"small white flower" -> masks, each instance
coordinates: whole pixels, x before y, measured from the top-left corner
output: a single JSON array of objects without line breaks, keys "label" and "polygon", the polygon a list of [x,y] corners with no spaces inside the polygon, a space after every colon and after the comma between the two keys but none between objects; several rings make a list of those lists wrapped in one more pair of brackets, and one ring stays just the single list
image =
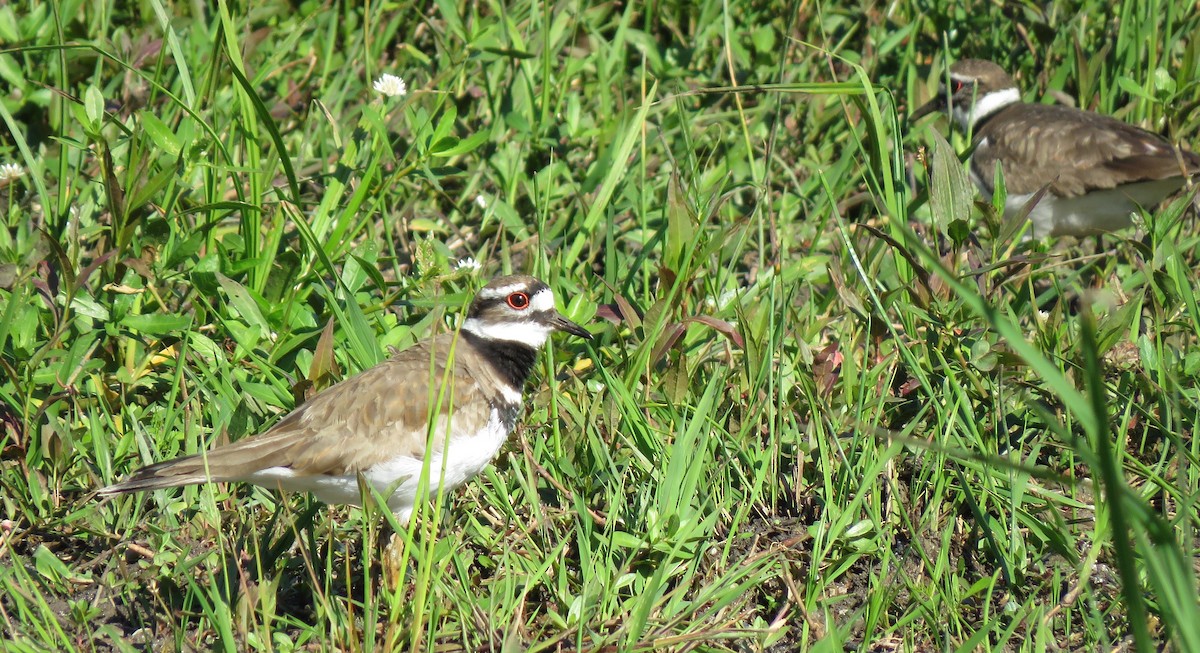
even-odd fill
[{"label": "small white flower", "polygon": [[8,163],[0,165],[0,183],[10,183],[16,179],[24,175],[25,171],[23,167],[14,163]]},{"label": "small white flower", "polygon": [[407,95],[407,87],[405,81],[400,77],[390,74],[383,74],[374,82],[373,87],[375,91],[388,97],[397,97]]},{"label": "small white flower", "polygon": [[730,288],[721,293],[716,302],[719,309],[723,310],[729,306],[738,296],[739,292],[738,288]]},{"label": "small white flower", "polygon": [[475,272],[481,269],[482,265],[477,260],[472,257],[465,257],[457,261],[455,265],[455,271],[462,271]]},{"label": "small white flower", "polygon": [[722,311],[730,305],[730,303],[738,297],[739,289],[735,288],[724,290],[717,298],[707,297],[704,301],[705,305],[711,309]]},{"label": "small white flower", "polygon": [[1147,226],[1145,216],[1142,211],[1133,211],[1130,213],[1131,223],[1137,230],[1146,230]]},{"label": "small white flower", "polygon": [[481,209],[486,209],[488,205],[488,200],[481,194],[477,194],[474,199],[474,203]]}]

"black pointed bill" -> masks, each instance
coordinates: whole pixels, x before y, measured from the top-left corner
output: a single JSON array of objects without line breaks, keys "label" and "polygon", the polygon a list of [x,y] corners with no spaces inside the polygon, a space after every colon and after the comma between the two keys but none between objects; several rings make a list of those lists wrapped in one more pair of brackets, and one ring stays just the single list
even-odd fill
[{"label": "black pointed bill", "polygon": [[941,89],[937,95],[932,99],[912,112],[908,119],[908,123],[912,123],[921,118],[931,113],[944,110],[947,104],[947,100],[945,90]]},{"label": "black pointed bill", "polygon": [[568,333],[572,335],[590,340],[594,337],[581,326],[571,321],[555,310],[549,318],[547,322],[554,329]]}]

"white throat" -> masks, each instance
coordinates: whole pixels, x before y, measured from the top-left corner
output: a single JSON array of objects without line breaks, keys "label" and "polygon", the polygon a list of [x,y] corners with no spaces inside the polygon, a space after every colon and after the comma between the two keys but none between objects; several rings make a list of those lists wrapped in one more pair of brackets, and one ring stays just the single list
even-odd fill
[{"label": "white throat", "polygon": [[1014,87],[989,92],[978,97],[973,104],[962,106],[956,103],[952,106],[952,116],[964,132],[973,132],[975,126],[982,120],[1004,108],[1021,101],[1019,90]]},{"label": "white throat", "polygon": [[537,349],[543,346],[552,331],[552,327],[533,321],[485,322],[477,318],[468,318],[463,325],[463,329],[485,340],[517,342]]}]

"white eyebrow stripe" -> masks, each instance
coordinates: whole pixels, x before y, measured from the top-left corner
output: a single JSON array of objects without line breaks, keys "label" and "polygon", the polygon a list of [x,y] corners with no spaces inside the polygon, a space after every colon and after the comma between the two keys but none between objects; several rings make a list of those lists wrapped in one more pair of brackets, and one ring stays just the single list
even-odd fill
[{"label": "white eyebrow stripe", "polygon": [[[547,288],[542,288],[530,296],[530,303],[528,309],[532,312],[547,312],[555,310],[554,297],[553,292]],[[527,284],[512,284],[496,288],[486,288],[480,291],[478,295],[480,299],[491,300],[505,299],[513,293],[527,291]]]}]

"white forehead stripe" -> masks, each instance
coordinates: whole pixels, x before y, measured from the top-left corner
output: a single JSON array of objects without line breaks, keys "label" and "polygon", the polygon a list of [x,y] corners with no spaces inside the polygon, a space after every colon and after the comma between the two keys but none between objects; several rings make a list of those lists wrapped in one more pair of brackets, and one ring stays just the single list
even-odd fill
[{"label": "white forehead stripe", "polygon": [[514,292],[523,291],[527,293],[529,289],[528,284],[522,283],[515,283],[494,288],[484,288],[479,291],[478,296],[482,298],[491,299],[502,298]]}]

